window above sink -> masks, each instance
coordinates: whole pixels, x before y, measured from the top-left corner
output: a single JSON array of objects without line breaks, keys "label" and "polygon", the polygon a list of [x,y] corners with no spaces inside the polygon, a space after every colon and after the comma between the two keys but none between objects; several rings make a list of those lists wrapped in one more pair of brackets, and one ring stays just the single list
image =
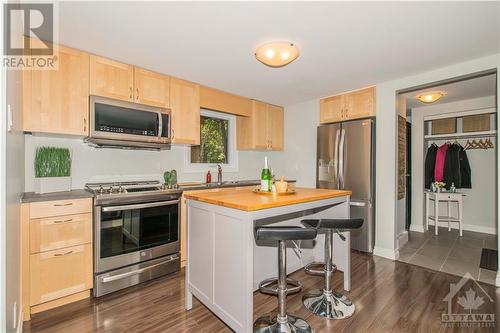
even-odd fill
[{"label": "window above sink", "polygon": [[206,173],[209,169],[213,173],[217,164],[221,165],[224,172],[234,172],[238,171],[238,156],[236,148],[236,116],[204,109],[201,109],[200,116],[200,145],[185,147],[184,172],[202,172]]}]

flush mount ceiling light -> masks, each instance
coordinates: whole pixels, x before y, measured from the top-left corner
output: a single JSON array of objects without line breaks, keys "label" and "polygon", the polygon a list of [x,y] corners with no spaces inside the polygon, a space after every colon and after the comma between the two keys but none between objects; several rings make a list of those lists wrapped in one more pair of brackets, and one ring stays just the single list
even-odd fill
[{"label": "flush mount ceiling light", "polygon": [[268,66],[277,68],[278,67],[282,67],[290,63],[296,59],[299,55],[299,48],[292,43],[288,42],[272,42],[259,46],[256,51],[255,54],[256,59]]},{"label": "flush mount ceiling light", "polygon": [[425,103],[431,103],[435,102],[447,94],[443,91],[430,91],[432,92],[427,92],[420,94],[417,96],[416,97],[420,102]]}]

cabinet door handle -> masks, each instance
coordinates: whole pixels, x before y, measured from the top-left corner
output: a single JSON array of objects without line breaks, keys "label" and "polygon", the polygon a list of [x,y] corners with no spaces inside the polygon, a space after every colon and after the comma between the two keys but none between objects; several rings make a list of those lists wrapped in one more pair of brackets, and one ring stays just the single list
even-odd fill
[{"label": "cabinet door handle", "polygon": [[130,89],[130,94],[129,99],[133,99],[133,88],[132,87],[128,88]]},{"label": "cabinet door handle", "polygon": [[136,90],[136,100],[139,100],[139,91],[137,87]]},{"label": "cabinet door handle", "polygon": [[53,255],[56,257],[65,256],[73,253],[72,249],[71,251],[69,251],[65,253],[57,253]]},{"label": "cabinet door handle", "polygon": [[54,204],[55,207],[70,206],[74,204],[70,202],[71,203],[58,204]]},{"label": "cabinet door handle", "polygon": [[87,126],[86,118],[85,116],[83,119],[83,131],[86,132],[87,128],[87,127],[86,124]]},{"label": "cabinet door handle", "polygon": [[52,222],[56,224],[63,223],[71,222],[74,220],[72,219],[67,219],[65,220],[56,220]]},{"label": "cabinet door handle", "polygon": [[171,139],[173,140],[175,136],[175,133],[173,127],[171,130]]}]

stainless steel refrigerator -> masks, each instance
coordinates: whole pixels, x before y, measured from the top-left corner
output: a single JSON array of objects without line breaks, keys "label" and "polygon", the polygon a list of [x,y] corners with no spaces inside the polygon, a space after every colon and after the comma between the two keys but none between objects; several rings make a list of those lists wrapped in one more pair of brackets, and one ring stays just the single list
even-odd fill
[{"label": "stainless steel refrigerator", "polygon": [[372,118],[335,123],[319,126],[317,134],[317,188],[347,189],[352,191],[350,210],[351,218],[364,218],[363,228],[351,232],[351,248],[365,252],[373,252],[375,233],[374,217],[375,195],[375,120]]}]

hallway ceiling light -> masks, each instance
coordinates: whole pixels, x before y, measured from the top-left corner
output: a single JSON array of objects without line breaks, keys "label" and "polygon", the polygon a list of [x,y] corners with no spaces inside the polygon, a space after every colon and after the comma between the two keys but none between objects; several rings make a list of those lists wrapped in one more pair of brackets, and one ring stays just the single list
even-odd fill
[{"label": "hallway ceiling light", "polygon": [[430,91],[432,92],[427,92],[420,94],[417,96],[416,97],[420,102],[428,104],[431,103],[435,102],[447,94],[443,91]]},{"label": "hallway ceiling light", "polygon": [[276,68],[285,66],[295,60],[299,55],[299,48],[292,43],[288,42],[272,42],[259,46],[255,53],[255,58],[267,66]]}]

